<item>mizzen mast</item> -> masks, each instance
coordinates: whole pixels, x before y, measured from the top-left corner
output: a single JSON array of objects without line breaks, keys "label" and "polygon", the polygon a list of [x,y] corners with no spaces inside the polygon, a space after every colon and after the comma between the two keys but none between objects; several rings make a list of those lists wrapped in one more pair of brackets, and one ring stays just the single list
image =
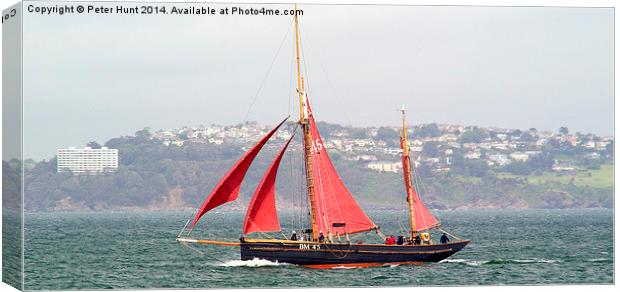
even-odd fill
[{"label": "mizzen mast", "polygon": [[402,116],[402,126],[401,139],[402,157],[403,169],[405,185],[407,193],[407,201],[409,209],[410,214],[411,234],[412,238],[416,237],[417,233],[416,228],[415,216],[414,205],[414,192],[411,178],[412,178],[409,152],[409,148],[407,134],[407,127],[405,115],[405,110],[404,105],[401,110]]},{"label": "mizzen mast", "polygon": [[[303,131],[303,142],[306,177],[307,191],[310,203],[312,231],[312,238],[315,242],[319,238],[316,217],[316,210],[315,193],[313,180],[312,161],[312,140],[310,132],[310,127],[304,111],[304,81],[301,75],[300,53],[299,38],[299,22],[297,13],[295,13],[295,38],[297,77],[297,90],[299,97],[300,117],[299,122]],[[297,11],[297,6],[295,5],[294,10]]]}]

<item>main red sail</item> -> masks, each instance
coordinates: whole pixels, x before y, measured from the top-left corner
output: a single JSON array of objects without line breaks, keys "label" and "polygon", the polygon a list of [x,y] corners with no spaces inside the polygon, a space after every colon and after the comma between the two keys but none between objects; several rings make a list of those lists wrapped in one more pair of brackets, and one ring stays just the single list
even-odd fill
[{"label": "main red sail", "polygon": [[314,118],[308,100],[306,99],[312,144],[311,152],[312,172],[313,183],[315,195],[316,218],[319,231],[327,235],[330,233],[334,235],[359,232],[370,230],[376,226],[360,207],[342,181],[330,160],[323,142],[316,126]]},{"label": "main red sail", "polygon": [[[438,221],[431,213],[421,200],[414,186],[411,188],[414,205],[413,203],[414,214],[415,230],[419,232],[425,230],[435,227],[439,225]],[[409,160],[405,157],[403,157],[403,164],[408,162],[410,166],[411,165]],[[404,178],[407,180],[407,177]]]},{"label": "main red sail", "polygon": [[255,232],[272,232],[281,230],[276,210],[275,191],[275,184],[279,165],[282,158],[293,137],[293,135],[287,142],[276,158],[269,167],[262,178],[255,192],[247,211],[244,223],[243,233],[247,234]]},{"label": "main red sail", "polygon": [[196,215],[192,223],[191,228],[193,228],[198,220],[207,212],[210,210],[228,202],[236,200],[239,193],[241,184],[246,173],[252,162],[262,148],[270,138],[277,130],[288,118],[286,118],[266,135],[262,139],[240,158],[232,168],[224,176],[206,199]]}]

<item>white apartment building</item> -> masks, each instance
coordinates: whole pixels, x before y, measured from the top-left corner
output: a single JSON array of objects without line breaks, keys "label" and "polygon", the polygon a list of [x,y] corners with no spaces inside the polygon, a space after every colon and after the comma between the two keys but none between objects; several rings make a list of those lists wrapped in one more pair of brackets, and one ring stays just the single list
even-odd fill
[{"label": "white apartment building", "polygon": [[379,161],[375,162],[372,162],[367,165],[367,168],[377,171],[382,172],[395,172],[395,173],[402,169],[402,163],[400,162],[394,162]]},{"label": "white apartment building", "polygon": [[110,172],[115,172],[118,168],[118,149],[110,149],[106,147],[102,147],[101,149],[94,149],[87,147],[79,149],[74,147],[57,150],[57,172],[71,172],[75,174],[96,174]]}]

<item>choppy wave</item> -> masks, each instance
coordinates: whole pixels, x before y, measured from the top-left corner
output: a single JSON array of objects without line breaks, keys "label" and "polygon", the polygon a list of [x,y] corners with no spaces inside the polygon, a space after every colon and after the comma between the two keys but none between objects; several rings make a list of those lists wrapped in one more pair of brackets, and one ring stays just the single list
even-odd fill
[{"label": "choppy wave", "polygon": [[275,266],[288,265],[285,263],[273,262],[263,259],[253,258],[255,259],[243,261],[244,260],[230,260],[223,263],[219,264],[219,266],[226,267],[258,267]]},{"label": "choppy wave", "polygon": [[613,262],[613,259],[607,258],[593,258],[595,259],[590,259],[587,261],[592,262]]},{"label": "choppy wave", "polygon": [[439,262],[442,263],[454,263],[467,265],[472,266],[478,266],[484,263],[484,261],[480,261],[463,259],[446,259]]},{"label": "choppy wave", "polygon": [[506,259],[484,260],[480,260],[458,259],[445,259],[439,263],[455,263],[462,264],[470,266],[491,265],[496,264],[532,264],[545,263],[547,264],[560,262],[558,260],[540,259]]}]

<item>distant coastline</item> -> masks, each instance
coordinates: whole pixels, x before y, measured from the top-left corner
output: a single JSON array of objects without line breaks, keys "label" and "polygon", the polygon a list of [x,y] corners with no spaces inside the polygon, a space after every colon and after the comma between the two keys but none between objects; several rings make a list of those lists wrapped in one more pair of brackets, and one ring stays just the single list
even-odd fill
[{"label": "distant coastline", "polygon": [[[425,124],[414,127],[410,137],[420,192],[423,200],[430,208],[441,210],[613,208],[613,145],[614,137],[600,137],[592,134],[572,133],[564,126],[556,132],[547,131],[470,127],[454,125]],[[3,190],[5,194],[18,193],[19,167],[23,164],[25,171],[26,211],[160,211],[195,210],[209,193],[222,175],[254,141],[264,134],[268,127],[253,122],[231,126],[186,127],[152,132],[147,127],[134,135],[115,138],[104,143],[90,142],[88,146],[118,149],[119,165],[115,172],[96,175],[76,175],[56,172],[56,158],[37,162],[28,160],[21,164],[15,161],[3,161]],[[399,157],[397,128],[388,127],[359,128],[319,122],[318,126],[330,155],[343,180],[362,207],[370,210],[397,209],[391,206],[402,206],[404,195]],[[276,188],[278,203],[289,209],[299,205],[301,176],[294,169],[301,169],[299,143],[292,142],[290,154],[285,155]],[[266,151],[254,161],[242,186],[239,203],[224,206],[222,210],[243,210],[249,201],[256,185],[280,144],[289,137],[293,124],[287,124],[266,147]],[[11,200],[11,196],[3,196],[4,206],[17,206],[19,202]]]}]

